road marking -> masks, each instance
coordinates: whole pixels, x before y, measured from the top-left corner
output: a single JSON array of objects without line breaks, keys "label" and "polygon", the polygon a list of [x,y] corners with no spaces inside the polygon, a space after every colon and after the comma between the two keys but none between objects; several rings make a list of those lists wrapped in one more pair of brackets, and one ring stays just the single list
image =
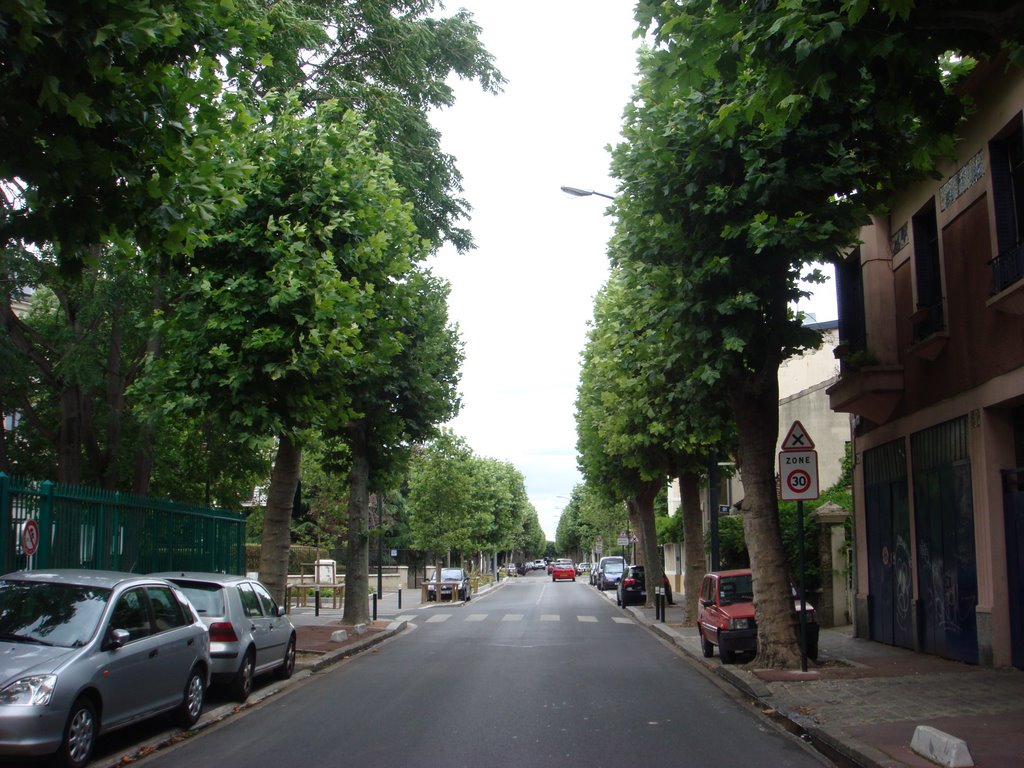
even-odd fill
[{"label": "road marking", "polygon": [[598,619],[594,616],[577,616],[578,621],[582,623],[597,623]]},{"label": "road marking", "polygon": [[488,614],[478,614],[472,614],[466,617],[464,621],[471,622],[482,622],[487,618]]},{"label": "road marking", "polygon": [[502,621],[520,621],[524,618],[522,614],[507,614],[503,616]]},{"label": "road marking", "polygon": [[407,615],[403,614],[396,617],[394,621],[411,621],[419,617],[412,615]]},{"label": "road marking", "polygon": [[613,622],[621,624],[635,624],[634,620],[624,617],[613,617]]},{"label": "road marking", "polygon": [[560,616],[556,614],[541,614],[541,621],[557,622],[560,621]]},{"label": "road marking", "polygon": [[436,614],[427,619],[427,623],[441,623],[446,621],[451,618],[451,614]]}]

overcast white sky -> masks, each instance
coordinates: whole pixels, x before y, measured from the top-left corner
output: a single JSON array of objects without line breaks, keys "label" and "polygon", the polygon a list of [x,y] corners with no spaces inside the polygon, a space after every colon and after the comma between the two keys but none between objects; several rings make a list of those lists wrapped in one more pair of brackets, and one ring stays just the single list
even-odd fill
[{"label": "overcast white sky", "polygon": [[[600,197],[574,198],[559,191],[562,184],[614,194],[606,145],[618,143],[622,112],[635,79],[634,4],[625,0],[458,0],[446,3],[449,13],[461,6],[471,11],[482,31],[481,38],[508,82],[502,95],[483,94],[477,85],[459,84],[456,106],[433,116],[445,150],[454,156],[464,178],[465,196],[474,209],[469,223],[477,248],[463,256],[448,248],[431,261],[431,268],[451,282],[450,314],[460,327],[466,354],[461,383],[463,410],[449,426],[479,455],[510,462],[525,476],[528,493],[549,541],[554,539],[558,518],[575,484],[582,482],[576,466],[574,404],[581,352],[596,295],[609,273],[605,249],[613,223],[604,213],[608,201]],[[827,298],[818,320],[835,319],[834,297]]]}]

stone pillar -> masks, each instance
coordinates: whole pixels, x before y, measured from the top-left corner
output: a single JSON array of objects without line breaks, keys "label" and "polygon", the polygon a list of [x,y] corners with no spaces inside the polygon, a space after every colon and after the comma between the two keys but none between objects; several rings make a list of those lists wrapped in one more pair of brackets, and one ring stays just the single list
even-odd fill
[{"label": "stone pillar", "polygon": [[849,517],[849,512],[843,507],[832,502],[826,502],[813,513],[820,526],[819,553],[821,566],[822,588],[821,604],[816,606],[819,624],[824,627],[848,625],[852,622],[852,613],[850,581],[849,546],[846,535],[845,523]]}]

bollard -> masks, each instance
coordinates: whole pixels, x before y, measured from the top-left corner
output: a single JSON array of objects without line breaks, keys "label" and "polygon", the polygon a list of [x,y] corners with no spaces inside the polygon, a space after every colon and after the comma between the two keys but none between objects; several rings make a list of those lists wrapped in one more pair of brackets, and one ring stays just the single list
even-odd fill
[{"label": "bollard", "polygon": [[376,592],[372,594],[372,620],[375,621],[377,620],[377,609],[378,597]]},{"label": "bollard", "polygon": [[402,590],[399,586],[398,591],[398,602],[397,607],[399,611],[401,611],[402,605]]},{"label": "bollard", "polygon": [[320,615],[321,595],[319,586],[315,588],[315,592],[314,596],[315,600],[315,611],[314,615],[318,617]]},{"label": "bollard", "polygon": [[664,623],[666,622],[667,605],[667,596],[664,592],[663,588],[660,597],[662,603],[661,612],[661,622]]}]

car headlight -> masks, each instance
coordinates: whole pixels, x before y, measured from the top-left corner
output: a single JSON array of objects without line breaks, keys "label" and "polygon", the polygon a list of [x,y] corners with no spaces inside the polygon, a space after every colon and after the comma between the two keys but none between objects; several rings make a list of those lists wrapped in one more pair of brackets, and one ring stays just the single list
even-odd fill
[{"label": "car headlight", "polygon": [[57,675],[40,675],[22,678],[13,682],[0,691],[0,705],[17,706],[44,706],[48,705],[56,685]]},{"label": "car headlight", "polygon": [[735,618],[730,620],[729,625],[729,629],[734,630],[744,630],[749,629],[750,622],[748,618]]}]

